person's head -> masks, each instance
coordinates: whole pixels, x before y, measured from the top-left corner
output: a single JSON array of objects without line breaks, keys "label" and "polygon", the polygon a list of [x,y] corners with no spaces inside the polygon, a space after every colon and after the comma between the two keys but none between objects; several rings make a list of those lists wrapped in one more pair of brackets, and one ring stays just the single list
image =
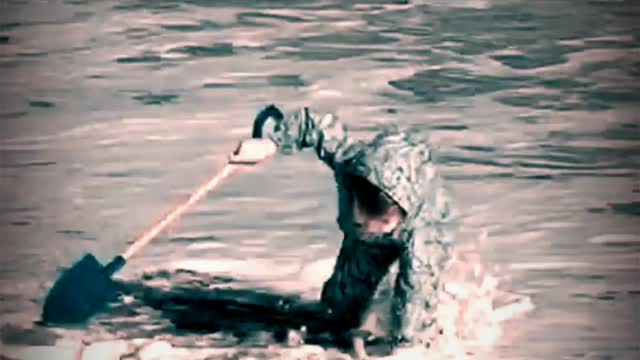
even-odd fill
[{"label": "person's head", "polygon": [[393,232],[402,222],[407,213],[390,197],[386,193],[363,177],[352,175],[348,175],[349,188],[353,195],[353,220],[361,229],[363,233],[374,235],[380,235]]}]

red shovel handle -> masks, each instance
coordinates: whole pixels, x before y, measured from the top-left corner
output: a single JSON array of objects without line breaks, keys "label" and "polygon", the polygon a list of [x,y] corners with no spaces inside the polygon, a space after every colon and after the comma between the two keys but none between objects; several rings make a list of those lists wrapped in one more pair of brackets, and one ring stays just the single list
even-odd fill
[{"label": "red shovel handle", "polygon": [[150,242],[164,229],[184,213],[190,207],[203,198],[207,193],[215,188],[225,179],[231,175],[244,165],[228,163],[214,176],[194,191],[190,197],[171,211],[146,231],[138,238],[133,243],[122,256],[126,261],[130,258]]}]

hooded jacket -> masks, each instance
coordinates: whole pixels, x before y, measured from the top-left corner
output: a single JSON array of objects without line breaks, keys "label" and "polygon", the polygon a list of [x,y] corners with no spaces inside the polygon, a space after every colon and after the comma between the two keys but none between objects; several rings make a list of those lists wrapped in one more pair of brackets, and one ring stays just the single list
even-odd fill
[{"label": "hooded jacket", "polygon": [[[429,326],[430,316],[436,305],[439,272],[447,256],[447,246],[437,228],[449,215],[449,207],[439,179],[433,167],[432,149],[427,142],[412,134],[394,129],[384,130],[368,142],[355,141],[348,136],[347,129],[334,114],[314,114],[306,107],[284,115],[272,105],[262,110],[256,120],[262,116],[264,136],[273,140],[283,154],[290,154],[309,148],[314,149],[318,157],[333,170],[337,186],[339,211],[337,222],[344,236],[332,276],[324,283],[321,299],[334,315],[336,331],[347,331],[358,327],[379,286],[393,264],[398,263],[398,271],[393,286],[391,306],[391,335],[411,339],[421,330]],[[363,177],[383,191],[405,210],[406,216],[395,232],[372,238],[360,238],[355,231],[353,217],[353,197],[346,182],[347,174]],[[263,122],[268,117],[274,121]]]}]

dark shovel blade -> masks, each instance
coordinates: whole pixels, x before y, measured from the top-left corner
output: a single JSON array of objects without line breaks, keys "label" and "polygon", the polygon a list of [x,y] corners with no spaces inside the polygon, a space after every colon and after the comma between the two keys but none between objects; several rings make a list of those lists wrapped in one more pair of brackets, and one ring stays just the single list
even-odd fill
[{"label": "dark shovel blade", "polygon": [[111,279],[111,275],[115,272],[114,263],[118,262],[116,268],[121,267],[125,260],[119,257],[115,259],[107,267],[103,267],[93,255],[87,254],[71,267],[63,272],[49,292],[44,303],[42,315],[42,322],[46,324],[75,324],[84,323],[95,314],[104,309],[108,303],[118,299],[120,292],[119,286]]}]

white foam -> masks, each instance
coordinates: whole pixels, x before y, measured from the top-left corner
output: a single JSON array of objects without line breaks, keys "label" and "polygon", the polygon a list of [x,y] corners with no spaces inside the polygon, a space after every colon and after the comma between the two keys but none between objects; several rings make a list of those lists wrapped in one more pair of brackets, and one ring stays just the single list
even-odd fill
[{"label": "white foam", "polygon": [[188,245],[187,249],[190,250],[198,250],[217,249],[227,247],[228,245],[224,243],[218,242],[208,242],[206,243],[196,243]]},{"label": "white foam", "polygon": [[144,137],[145,140],[152,141],[160,141],[164,142],[182,140],[186,138],[184,136],[170,135],[149,135]]},{"label": "white foam", "polygon": [[589,243],[598,244],[629,244],[631,243],[636,244],[640,244],[640,235],[628,234],[604,234],[606,235],[601,235],[590,238],[588,240]]},{"label": "white foam", "polygon": [[[464,358],[469,357],[465,354],[471,348],[489,350],[499,341],[503,334],[503,322],[514,319],[532,310],[534,307],[529,298],[511,293],[506,289],[501,288],[501,282],[483,266],[477,247],[482,240],[482,236],[478,242],[460,247],[454,250],[452,258],[442,275],[443,291],[440,292],[439,305],[436,313],[443,335],[437,338],[437,343],[429,349],[429,353],[435,353],[445,357]],[[500,301],[506,298],[510,300],[508,304],[501,306],[497,306]]]},{"label": "white foam", "polygon": [[591,266],[591,264],[584,263],[580,262],[554,262],[550,261],[548,262],[542,262],[520,263],[514,263],[510,265],[510,269],[515,270],[547,270],[554,269],[552,270],[571,268],[583,268]]}]

